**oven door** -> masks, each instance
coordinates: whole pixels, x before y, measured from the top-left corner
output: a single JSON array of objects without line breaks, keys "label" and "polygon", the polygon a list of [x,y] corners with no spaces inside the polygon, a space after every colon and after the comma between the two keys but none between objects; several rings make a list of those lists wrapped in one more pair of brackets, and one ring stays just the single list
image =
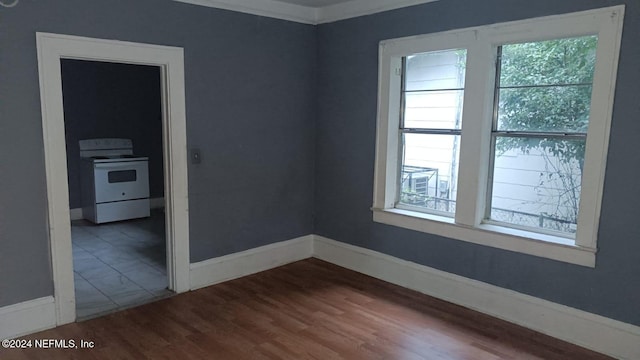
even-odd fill
[{"label": "oven door", "polygon": [[149,198],[148,161],[127,161],[124,162],[98,163],[94,165],[94,171],[96,203],[110,202],[145,198]]}]

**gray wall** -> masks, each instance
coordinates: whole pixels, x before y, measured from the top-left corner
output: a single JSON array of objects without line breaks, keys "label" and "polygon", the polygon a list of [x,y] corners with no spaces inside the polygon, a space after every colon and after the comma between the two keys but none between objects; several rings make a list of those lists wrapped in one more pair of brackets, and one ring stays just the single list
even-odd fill
[{"label": "gray wall", "polygon": [[318,115],[316,137],[316,234],[364,247],[456,274],[630,323],[640,325],[640,214],[640,188],[637,184],[640,153],[634,149],[640,130],[638,99],[640,92],[640,2],[629,0],[627,4],[604,193],[598,244],[597,268],[593,269],[453,240],[372,222],[371,213],[376,122],[378,46],[380,40],[453,29],[621,4],[625,1],[589,0],[483,0],[446,0],[408,8],[322,25],[318,29]]},{"label": "gray wall", "polygon": [[163,198],[163,165],[162,120],[160,67],[138,65],[64,59],[61,64],[63,86],[65,134],[69,191],[69,202],[72,209],[81,207],[79,140],[95,138],[127,138],[132,140],[134,145],[134,154],[149,157],[149,185],[151,198]]},{"label": "gray wall", "polygon": [[0,306],[53,294],[48,235],[44,158],[35,37],[36,31],[96,37],[183,47],[185,52],[187,127],[188,146],[201,148],[203,163],[189,166],[190,260],[194,262],[312,233],[315,96],[315,27],[285,21],[196,6],[165,0],[67,0],[53,1],[21,0],[15,8],[0,8],[0,275]]}]

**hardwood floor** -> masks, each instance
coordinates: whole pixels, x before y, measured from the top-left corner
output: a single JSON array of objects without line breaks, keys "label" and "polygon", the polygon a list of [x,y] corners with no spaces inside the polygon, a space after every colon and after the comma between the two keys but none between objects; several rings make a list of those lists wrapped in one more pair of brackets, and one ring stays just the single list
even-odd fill
[{"label": "hardwood floor", "polygon": [[589,359],[609,359],[607,357],[497,319],[359,274],[315,259],[309,259],[257,274],[88,321],[67,325],[28,336],[22,339],[40,339],[74,340],[79,347],[80,340],[96,342],[94,349],[0,349],[0,359],[323,359]]}]

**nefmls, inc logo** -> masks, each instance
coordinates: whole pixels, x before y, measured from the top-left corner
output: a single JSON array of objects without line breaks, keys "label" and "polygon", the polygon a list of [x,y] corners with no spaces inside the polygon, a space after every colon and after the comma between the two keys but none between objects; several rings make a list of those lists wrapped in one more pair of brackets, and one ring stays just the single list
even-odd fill
[{"label": "nefmls, inc logo", "polygon": [[67,349],[76,348],[75,340],[71,339],[70,340],[62,339],[38,339],[34,341],[34,347],[48,349],[46,348]]}]

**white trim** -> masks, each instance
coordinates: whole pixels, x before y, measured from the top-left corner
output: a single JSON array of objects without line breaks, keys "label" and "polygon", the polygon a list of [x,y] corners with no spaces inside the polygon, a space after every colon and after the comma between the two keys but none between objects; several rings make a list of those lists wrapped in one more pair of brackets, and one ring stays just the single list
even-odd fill
[{"label": "white trim", "polygon": [[456,207],[457,212],[455,216],[456,222],[469,226],[473,226],[481,222],[486,204],[487,186],[484,180],[488,178],[491,149],[491,130],[493,110],[493,84],[495,77],[495,66],[486,69],[487,61],[494,61],[494,54],[491,47],[472,42],[468,48],[467,57],[465,87],[469,89],[477,89],[472,96],[465,97],[463,115],[478,111],[477,118],[462,124],[464,132],[479,135],[474,137],[461,137],[458,167],[458,179],[468,179],[468,181],[457,181],[457,203],[462,205],[466,202],[466,206]]},{"label": "white trim", "polygon": [[[550,16],[387,40],[380,42],[378,108],[373,203],[373,219],[378,222],[470,242],[595,268],[597,238],[615,85],[625,5],[621,5],[573,13]],[[484,221],[490,167],[491,126],[496,48],[504,43],[534,41],[591,34],[598,34],[597,61],[594,76],[590,120],[587,140],[577,232],[574,240],[569,240],[562,234],[545,234],[535,229],[521,230]],[[398,172],[402,150],[398,145],[400,76],[396,66],[403,57],[411,54],[448,49],[467,49],[467,68],[463,114],[457,197],[457,210],[455,220],[415,211],[401,210],[396,205]]]},{"label": "white trim", "polygon": [[328,23],[341,20],[358,17],[411,6],[437,1],[439,0],[354,0],[346,2],[319,8],[318,11],[317,24]]},{"label": "white trim", "polygon": [[451,218],[444,218],[422,213],[398,209],[373,209],[373,221],[385,224],[437,235],[449,238],[502,249],[551,259],[589,267],[595,267],[596,259],[595,250],[589,248],[577,246],[569,239],[524,231],[498,226],[484,224],[477,227],[469,227],[455,224]]},{"label": "white trim", "polygon": [[[153,209],[160,209],[165,207],[165,201],[164,197],[159,197],[161,198],[150,198],[150,208]],[[74,209],[70,209],[70,220],[79,220],[83,219],[83,212],[82,208],[72,208]]]},{"label": "white trim", "polygon": [[583,176],[582,185],[582,193],[579,206],[593,209],[593,211],[579,213],[578,224],[593,224],[588,232],[578,227],[576,238],[581,245],[596,248],[601,208],[601,201],[604,189],[604,182],[606,165],[610,134],[610,126],[612,117],[622,32],[623,30],[624,6],[619,6],[617,10],[617,16],[611,16],[609,21],[613,22],[613,26],[607,26],[602,28],[599,36],[597,53],[612,54],[597,62],[593,82],[603,84],[603,86],[593,87],[591,105],[591,118],[600,119],[600,121],[590,121],[588,132],[585,158],[584,173],[593,175],[587,178]]},{"label": "white trim", "polygon": [[314,25],[352,18],[412,6],[437,1],[439,0],[353,0],[333,5],[322,7],[315,7],[293,4],[272,0],[173,0],[175,1],[189,4],[222,9],[302,23]]},{"label": "white trim", "polygon": [[271,244],[236,253],[191,264],[191,289],[197,289],[270,269],[293,262],[309,258],[313,255],[313,235],[308,235],[303,237]]},{"label": "white trim", "polygon": [[179,2],[227,10],[279,19],[306,24],[317,24],[317,12],[316,8],[292,4],[271,0],[173,0]]},{"label": "white trim", "polygon": [[403,260],[381,253],[335,241],[319,236],[314,237],[314,256],[318,258],[349,269],[456,304],[481,312],[592,350],[620,359],[640,359],[640,327],[618,321],[492,285]]},{"label": "white trim", "polygon": [[54,299],[51,295],[46,297],[30,300],[0,308],[0,340],[5,339],[10,339],[43,330],[56,327],[56,313]]},{"label": "white trim", "polygon": [[167,246],[169,285],[172,290],[180,292],[189,290],[189,245],[186,120],[184,76],[184,57],[182,48],[43,33],[36,33],[42,116],[50,240],[57,325],[75,321],[75,297],[71,240],[64,126],[64,113],[62,97],[62,82],[60,68],[60,58],[68,58],[152,65],[162,68],[164,153],[165,171],[165,192],[167,199]]}]

